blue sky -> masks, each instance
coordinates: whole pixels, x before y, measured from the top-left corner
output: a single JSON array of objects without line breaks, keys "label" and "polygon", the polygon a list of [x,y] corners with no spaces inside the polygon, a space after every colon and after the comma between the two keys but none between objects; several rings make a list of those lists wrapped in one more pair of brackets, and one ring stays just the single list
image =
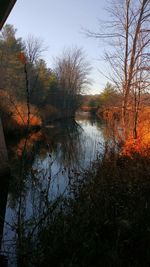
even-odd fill
[{"label": "blue sky", "polygon": [[82,28],[86,28],[92,30],[97,30],[99,26],[98,19],[106,19],[107,14],[105,10],[106,4],[106,0],[35,0],[18,0],[8,19],[7,23],[13,24],[17,30],[17,36],[26,39],[30,35],[34,35],[35,37],[39,37],[44,41],[44,45],[48,47],[48,49],[43,56],[49,67],[53,67],[54,58],[61,55],[64,48],[77,46],[83,48],[87,56],[87,60],[91,63],[92,68],[91,77],[93,84],[88,93],[99,93],[104,87],[107,81],[99,71],[104,71],[105,63],[98,60],[102,57],[104,48],[97,40],[85,37],[85,36],[82,32]]}]

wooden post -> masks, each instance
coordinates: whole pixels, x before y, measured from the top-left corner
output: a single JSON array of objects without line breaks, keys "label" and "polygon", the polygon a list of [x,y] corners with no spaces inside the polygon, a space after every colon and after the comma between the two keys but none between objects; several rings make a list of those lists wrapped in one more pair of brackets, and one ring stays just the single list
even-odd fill
[{"label": "wooden post", "polygon": [[4,135],[3,128],[1,120],[1,117],[0,120],[0,170],[2,166],[8,162],[8,156],[6,146]]},{"label": "wooden post", "polygon": [[[9,183],[10,173],[10,169],[8,163],[8,155],[6,146],[5,141],[3,129],[2,123],[0,117],[0,250],[1,248],[1,243],[3,235],[3,231],[4,225],[6,208],[7,204],[7,200]],[[8,265],[4,265],[3,262],[5,260],[3,255],[0,255],[0,266],[6,266]]]}]

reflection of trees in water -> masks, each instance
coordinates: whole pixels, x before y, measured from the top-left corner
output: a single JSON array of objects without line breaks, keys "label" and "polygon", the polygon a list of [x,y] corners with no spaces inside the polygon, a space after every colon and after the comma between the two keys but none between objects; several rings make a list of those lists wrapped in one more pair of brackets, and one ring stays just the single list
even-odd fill
[{"label": "reflection of trees in water", "polygon": [[22,194],[26,194],[28,187],[27,185],[29,177],[29,171],[31,170],[34,159],[37,152],[39,150],[42,136],[41,131],[33,133],[35,132],[29,134],[27,138],[23,138],[17,141],[15,139],[14,142],[9,144],[8,149],[9,147],[9,153],[11,173],[11,177],[9,189],[9,200],[11,204],[11,207],[15,208],[17,206],[18,200],[20,196],[20,192],[22,192]]},{"label": "reflection of trees in water", "polygon": [[59,163],[64,166],[68,168],[76,168],[79,164],[81,158],[82,150],[82,146],[81,142],[80,137],[82,130],[82,129],[75,121],[73,122],[68,124],[64,124],[63,126],[63,130],[62,135],[60,135],[61,140],[60,141],[60,151],[58,159]]},{"label": "reflection of trees in water", "polygon": [[91,125],[95,125],[100,126],[102,125],[102,121],[99,119],[98,119],[96,115],[91,113],[91,115],[89,117],[89,123],[90,121]]},{"label": "reflection of trees in water", "polygon": [[[73,176],[77,174],[77,170],[80,169],[80,165],[82,154],[82,146],[80,136],[83,130],[77,123],[73,121],[74,122],[65,123],[61,124],[61,128],[53,131],[49,130],[50,129],[45,130],[45,135],[46,143],[45,147],[42,151],[42,155],[40,152],[37,156],[31,170],[31,175],[35,178],[35,183],[39,182],[42,179],[41,183],[43,187],[47,180],[50,188],[49,193],[49,198],[53,198],[57,195],[61,194],[64,189],[69,186]],[[47,185],[45,187],[49,188]]]},{"label": "reflection of trees in water", "polygon": [[[36,177],[38,174],[38,177],[44,176],[49,177],[52,175],[51,172],[52,165],[56,164],[57,160],[57,168],[59,164],[58,174],[64,175],[66,169],[73,169],[78,166],[81,157],[82,151],[82,146],[80,142],[80,136],[83,129],[74,121],[69,121],[68,123],[58,124],[53,128],[49,128],[45,129],[43,133],[39,132],[31,134],[28,137],[26,148],[24,155],[23,162],[23,168],[24,168],[22,180],[20,184],[20,174],[19,176],[20,169],[22,150],[23,150],[26,139],[24,138],[19,141],[18,144],[12,145],[10,153],[11,155],[11,164],[12,178],[11,183],[10,190],[12,197],[12,203],[13,207],[19,196],[18,195],[20,191],[27,191],[28,189],[27,182],[31,177],[34,183],[38,181]],[[42,163],[47,157],[47,162],[41,169],[36,169],[35,165],[33,164],[36,158],[40,158]]]},{"label": "reflection of trees in water", "polygon": [[[39,177],[39,172],[37,176],[36,173],[28,182],[26,186],[26,195],[25,191],[21,192],[19,197],[18,202],[14,210],[12,219],[7,228],[8,232],[7,233],[5,228],[5,239],[3,245],[4,249],[9,257],[12,258],[14,263],[17,256],[18,266],[29,266],[29,264],[34,264],[34,256],[36,259],[37,247],[39,242],[38,238],[38,234],[42,228],[45,228],[49,221],[53,220],[54,213],[61,208],[62,202],[63,197],[66,196],[66,187],[61,194],[53,200],[50,198],[51,184],[53,178],[55,177],[48,176],[42,173],[41,173]],[[15,245],[12,249],[12,244]],[[12,240],[9,240],[11,236]]]},{"label": "reflection of trees in water", "polygon": [[[82,186],[81,177],[79,172],[72,171],[77,165],[83,151],[81,150],[85,137],[81,127],[75,123],[65,123],[60,127],[58,126],[54,129],[47,129],[44,133],[45,140],[40,142],[37,150],[35,149],[37,161],[42,162],[41,167],[34,165],[32,160],[28,163],[30,167],[23,172],[21,187],[19,188],[16,181],[16,187],[14,184],[14,193],[12,200],[16,199],[13,211],[13,216],[7,228],[8,232],[3,243],[7,256],[10,251],[9,257],[15,262],[16,255],[18,262],[18,267],[21,266],[49,266],[49,263],[42,264],[47,257],[55,261],[59,256],[61,251],[67,252],[69,243],[71,254],[71,261],[75,251],[71,247],[72,241],[78,244],[78,230],[75,229],[79,226],[80,230],[84,232],[85,224],[89,229],[89,236],[94,222],[96,227],[100,225],[104,231],[107,238],[107,226],[112,232],[115,226],[113,223],[113,216],[114,206],[116,210],[122,209],[122,218],[118,212],[116,218],[124,223],[124,210],[129,210],[133,215],[134,205],[127,207],[127,203],[130,205],[133,196],[130,191],[131,187],[131,183],[127,179],[126,192],[126,196],[124,200],[124,185],[120,179],[120,175],[124,171],[116,169],[116,176],[112,177],[115,164],[113,165],[115,158],[110,155],[109,145],[113,142],[113,132],[99,121],[95,122],[91,121],[102,132],[106,142],[108,141],[108,146],[106,146],[103,157],[105,160],[109,155],[109,161],[105,162],[102,169],[100,171],[101,175],[101,179],[97,178],[94,183],[90,180],[95,170],[94,168],[84,179],[88,178],[91,183],[88,190],[88,185],[84,185],[80,195],[78,198],[78,191]],[[92,222],[93,214],[99,215],[99,221]],[[78,209],[72,197],[73,193],[79,205]],[[59,190],[63,179],[67,181],[61,190]],[[55,196],[51,194],[55,190],[61,193]],[[85,240],[80,236],[81,243],[80,244],[81,248]],[[54,174],[53,167],[59,167]],[[71,195],[67,190],[74,190]],[[120,196],[119,201],[120,208],[118,206],[118,195]],[[97,232],[95,232],[94,241],[97,237]],[[110,238],[111,243],[116,238]],[[49,254],[45,256],[45,249]],[[88,233],[85,230],[85,239]],[[136,197],[140,194],[137,190]],[[135,183],[135,190],[138,188]],[[91,221],[91,226],[87,223]],[[72,183],[70,186],[70,178]],[[83,220],[81,223],[81,215]],[[90,243],[93,248],[93,243]],[[68,238],[67,232],[70,236]],[[12,250],[12,243],[14,246]],[[111,220],[108,220],[109,216]]]},{"label": "reflection of trees in water", "polygon": [[[124,257],[125,252],[133,261],[133,257],[130,253],[130,249],[136,256],[136,244],[141,245],[141,239],[145,249],[147,249],[147,227],[149,220],[149,179],[146,171],[143,182],[140,171],[137,178],[135,168],[129,162],[130,174],[129,178],[128,168],[119,168],[114,164],[113,166],[111,159],[107,161],[103,160],[102,165],[98,165],[99,169],[99,176],[93,177],[93,170],[87,174],[85,178],[89,178],[88,183],[80,184],[80,189],[75,185],[76,189],[75,193],[77,194],[75,200],[65,195],[65,191],[55,199],[49,199],[49,191],[50,181],[41,175],[40,179],[36,181],[36,176],[31,178],[32,188],[31,195],[22,200],[21,205],[21,216],[19,221],[16,213],[17,219],[16,230],[20,229],[20,233],[16,235],[18,262],[18,266],[31,266],[35,267],[40,266],[49,266],[50,263],[53,266],[68,266],[80,266],[80,259],[84,262],[83,266],[93,266],[86,258],[94,260],[96,255],[100,261],[94,266],[99,266],[100,262],[105,266],[110,266],[112,262],[112,254],[113,258],[114,266],[118,266],[118,257]],[[142,248],[141,253],[145,254]],[[30,199],[30,204],[26,201]],[[141,261],[139,266],[143,266]],[[121,251],[121,255],[117,253]],[[125,266],[130,266],[126,263]]]},{"label": "reflection of trees in water", "polygon": [[105,148],[106,146],[109,152],[114,150],[115,153],[119,150],[121,145],[123,141],[123,131],[118,121],[114,120],[113,120],[110,122],[103,121],[103,123],[99,121],[97,124],[97,128],[99,128],[101,132],[105,142]]},{"label": "reflection of trees in water", "polygon": [[[80,170],[80,165],[83,154],[85,158],[84,146],[88,144],[86,139],[87,137],[82,128],[77,122],[68,122],[61,124],[58,123],[45,129],[42,134],[43,139],[29,138],[35,144],[28,147],[25,159],[24,169],[22,173],[22,179],[20,184],[16,169],[15,179],[11,183],[11,196],[9,204],[12,206],[12,218],[10,222],[12,229],[9,227],[6,237],[12,236],[17,247],[18,265],[27,266],[34,263],[37,251],[39,234],[47,225],[55,219],[55,213],[59,212],[63,207],[63,200],[73,196],[74,189],[73,184],[75,182],[80,184],[81,175]],[[90,122],[91,126],[96,124],[96,128],[101,127],[101,122],[94,122],[95,118]],[[13,249],[12,252],[14,257],[16,255]],[[11,244],[9,242],[6,248]],[[88,154],[90,150],[88,146]],[[95,149],[93,146],[91,150]],[[16,168],[17,170],[18,168],[19,163]]]},{"label": "reflection of trees in water", "polygon": [[[13,208],[12,219],[6,217],[6,221],[10,219],[9,227],[5,226],[5,236],[3,246],[7,256],[10,249],[11,259],[12,257],[14,262],[15,252],[17,254],[18,260],[18,266],[24,264],[28,255],[33,248],[26,248],[26,240],[32,240],[41,226],[47,222],[48,218],[54,209],[58,207],[61,199],[66,192],[69,181],[68,177],[70,173],[70,169],[77,165],[81,154],[80,136],[82,129],[76,122],[68,123],[64,123],[59,129],[54,130],[52,129],[45,131],[45,140],[39,142],[39,138],[29,138],[28,144],[23,164],[23,169],[20,177],[19,172],[20,171],[18,157],[17,153],[16,154],[12,161],[13,179],[11,182],[9,198],[9,205]],[[60,195],[55,199],[51,193],[56,188],[52,188],[54,181],[58,191],[59,191],[60,181],[64,177],[67,182],[64,187],[60,192]],[[46,158],[46,162],[42,169],[34,168],[33,164],[35,157],[40,157],[42,161]],[[57,158],[57,166],[59,162],[59,168],[55,174],[53,173],[52,168]],[[17,252],[15,251],[15,247],[11,248],[12,244],[10,237],[13,239],[13,244],[16,244]],[[19,141],[19,152],[24,141],[24,140]],[[35,142],[38,142],[38,149],[36,150]]]}]

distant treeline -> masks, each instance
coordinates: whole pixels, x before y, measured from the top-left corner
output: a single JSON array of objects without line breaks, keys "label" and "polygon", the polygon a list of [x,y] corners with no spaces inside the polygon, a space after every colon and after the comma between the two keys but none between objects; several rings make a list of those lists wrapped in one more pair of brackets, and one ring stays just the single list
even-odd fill
[{"label": "distant treeline", "polygon": [[[117,110],[120,114],[122,109],[123,96],[122,92],[119,91],[113,84],[109,83],[107,83],[103,90],[102,90],[100,94],[90,95],[82,95],[81,98],[82,105],[81,106],[81,110],[90,112],[95,111],[99,117],[104,115],[102,114],[109,110],[112,113]],[[141,106],[144,108],[148,107],[150,104],[150,95],[148,91],[146,91],[141,93]],[[129,112],[132,108],[132,104],[130,103],[127,108],[128,108]]]}]

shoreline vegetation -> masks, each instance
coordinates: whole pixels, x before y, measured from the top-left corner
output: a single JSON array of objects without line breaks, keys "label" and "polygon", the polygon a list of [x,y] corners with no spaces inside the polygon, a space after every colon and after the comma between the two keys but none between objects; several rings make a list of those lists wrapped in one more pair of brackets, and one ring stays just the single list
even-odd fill
[{"label": "shoreline vegetation", "polygon": [[[150,32],[147,27],[150,17],[148,0],[140,0],[134,5],[135,1],[128,0],[119,4],[118,9],[109,8],[113,22],[107,24],[106,30],[116,29],[116,33],[94,33],[87,31],[88,36],[98,38],[111,38],[111,48],[105,56],[112,69],[113,79],[113,84],[107,83],[103,91],[98,95],[85,95],[89,83],[90,66],[82,49],[75,48],[67,49],[57,58],[53,69],[48,68],[41,55],[45,49],[39,39],[31,37],[26,40],[16,37],[16,29],[11,25],[5,25],[0,36],[0,116],[2,120],[7,141],[22,137],[15,152],[17,163],[12,166],[12,175],[10,183],[10,195],[14,197],[12,201],[16,210],[16,220],[11,229],[15,232],[17,267],[47,267],[51,266],[62,267],[96,267],[100,266],[113,267],[150,267],[149,247],[150,243],[150,122],[149,66],[150,58],[149,48],[150,40]],[[50,132],[56,139],[57,124],[74,119],[77,111],[86,112],[92,117],[96,116],[105,123],[108,137],[108,141],[104,142],[102,152],[87,170],[77,171],[65,168],[58,171],[63,175],[66,171],[69,191],[68,195],[64,193],[54,199],[50,199],[49,190],[53,178],[51,170],[52,162],[48,165],[48,174],[32,167],[35,155],[33,150],[35,144],[42,141],[43,136],[47,142]],[[78,162],[80,150],[80,142],[78,146],[78,155],[74,149],[79,137],[78,133],[79,125],[74,125],[74,133],[68,130],[66,124],[63,145],[63,154],[58,153],[54,156],[60,156],[59,161],[63,160],[67,149],[72,149],[74,160]],[[27,208],[26,203],[30,184],[34,191],[32,197],[34,204],[34,211],[30,218],[25,218]],[[46,142],[45,148],[48,159],[52,159],[50,144]],[[67,159],[71,163],[71,152]],[[58,139],[58,151],[61,144]],[[65,138],[69,139],[68,146]],[[75,132],[75,139],[71,142]],[[63,167],[63,161],[59,164]]]},{"label": "shoreline vegetation", "polygon": [[[131,157],[127,155],[119,155],[116,143],[110,146],[106,143],[102,154],[93,163],[89,169],[78,173],[73,170],[70,178],[69,195],[62,194],[53,200],[47,199],[43,200],[43,211],[40,209],[40,215],[36,220],[32,219],[22,222],[21,231],[27,231],[22,234],[22,238],[18,247],[18,264],[22,266],[41,266],[48,267],[50,263],[54,266],[74,267],[79,266],[90,267],[107,266],[148,267],[150,263],[149,247],[150,237],[149,231],[150,215],[150,197],[149,193],[150,187],[150,158],[141,155],[135,154]],[[38,181],[38,176],[34,172],[33,179]],[[30,254],[30,258],[26,257]]]},{"label": "shoreline vegetation", "polygon": [[117,157],[116,160],[112,151],[104,155],[100,162],[95,162],[90,170],[84,174],[81,180],[76,181],[72,186],[73,198],[62,198],[56,210],[48,218],[46,226],[41,227],[37,235],[37,246],[34,247],[34,266],[49,266],[49,263],[56,266],[90,266],[126,266],[131,267],[149,266],[150,261],[149,250],[149,244],[150,240],[149,229],[150,218],[149,214],[150,210],[150,199],[149,195],[150,185],[150,178],[149,159],[142,157],[133,159],[126,157],[123,161]]}]

